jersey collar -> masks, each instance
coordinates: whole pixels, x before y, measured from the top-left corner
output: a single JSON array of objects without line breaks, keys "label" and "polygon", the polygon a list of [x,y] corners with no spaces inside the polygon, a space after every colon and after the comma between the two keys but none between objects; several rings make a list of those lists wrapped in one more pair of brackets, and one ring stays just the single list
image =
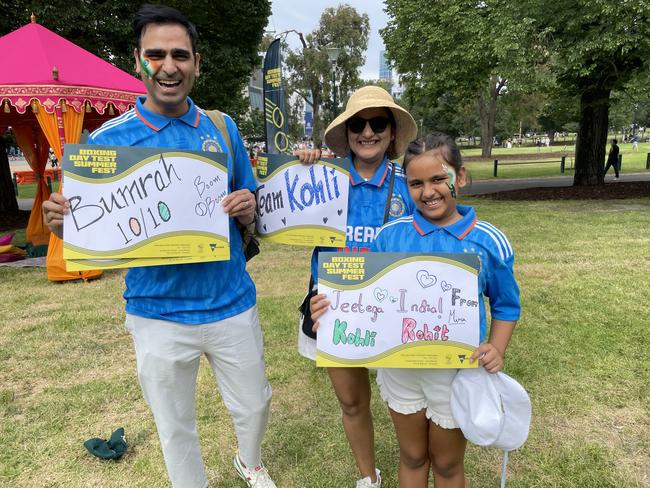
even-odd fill
[{"label": "jersey collar", "polygon": [[388,174],[388,159],[386,155],[377,169],[373,177],[366,181],[357,171],[354,165],[351,152],[348,157],[350,161],[350,181],[353,186],[360,184],[369,184],[378,187],[382,186]]},{"label": "jersey collar", "polygon": [[441,230],[450,234],[460,241],[469,233],[476,223],[477,219],[473,208],[465,205],[457,205],[457,210],[462,215],[462,219],[448,226],[442,227],[436,225],[430,222],[423,216],[419,210],[415,211],[413,220],[413,224],[419,234],[423,236],[436,231]]},{"label": "jersey collar", "polygon": [[194,128],[198,127],[199,119],[199,113],[196,106],[189,96],[187,99],[189,108],[186,113],[179,117],[172,118],[161,115],[151,111],[144,107],[144,103],[146,100],[146,96],[141,96],[137,98],[135,110],[137,116],[143,123],[155,131],[159,131],[168,125],[173,120],[178,120]]}]

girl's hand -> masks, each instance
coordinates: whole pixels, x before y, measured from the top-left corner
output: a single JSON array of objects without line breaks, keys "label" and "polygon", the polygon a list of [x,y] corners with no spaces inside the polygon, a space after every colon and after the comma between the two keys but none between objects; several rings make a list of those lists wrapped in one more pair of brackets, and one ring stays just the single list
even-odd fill
[{"label": "girl's hand", "polygon": [[315,333],[319,327],[319,323],[318,319],[325,313],[331,302],[327,299],[327,295],[323,294],[317,294],[310,299],[310,311],[312,320],[314,323],[312,329]]},{"label": "girl's hand", "polygon": [[477,359],[479,360],[479,364],[483,366],[489,373],[495,373],[503,369],[504,363],[504,358],[502,353],[491,343],[484,343],[479,346],[472,354],[470,357],[470,362],[472,363]]},{"label": "girl's hand", "polygon": [[320,159],[321,155],[321,151],[318,149],[299,149],[293,151],[293,155],[298,157],[301,163],[306,164],[314,164]]}]

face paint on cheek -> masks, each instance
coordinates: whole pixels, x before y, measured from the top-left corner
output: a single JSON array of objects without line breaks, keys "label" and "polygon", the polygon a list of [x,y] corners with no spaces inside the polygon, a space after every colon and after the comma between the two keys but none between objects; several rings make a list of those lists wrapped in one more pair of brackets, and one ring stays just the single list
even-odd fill
[{"label": "face paint on cheek", "polygon": [[140,56],[140,64],[145,75],[150,79],[154,77],[159,70],[161,65],[160,64],[141,55]]},{"label": "face paint on cheek", "polygon": [[447,185],[450,191],[452,198],[456,198],[456,192],[455,188],[456,174],[453,168],[449,168],[447,165],[443,164],[442,167],[443,169],[446,173],[449,179],[447,183]]}]

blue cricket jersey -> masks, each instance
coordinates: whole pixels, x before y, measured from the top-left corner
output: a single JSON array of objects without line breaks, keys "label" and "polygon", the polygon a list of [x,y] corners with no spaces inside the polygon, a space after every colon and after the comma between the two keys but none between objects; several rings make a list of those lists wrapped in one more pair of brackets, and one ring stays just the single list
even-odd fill
[{"label": "blue cricket jersey", "polygon": [[[256,294],[253,282],[246,270],[240,234],[236,228],[235,221],[230,218],[230,260],[225,261],[131,268],[126,275],[126,289],[124,293],[127,313],[148,318],[168,320],[185,324],[200,324],[226,319],[247,310],[256,303]],[[169,148],[230,153],[223,137],[207,115],[188,98],[189,110],[182,117],[170,118],[150,111],[143,106],[146,97],[139,97],[135,108],[104,124],[90,135],[88,144]],[[234,154],[228,154],[229,175],[234,170],[236,177],[236,189],[247,188],[254,193],[256,185],[248,157],[235,122],[229,116],[224,116]],[[231,177],[229,183],[229,192],[233,190]]]},{"label": "blue cricket jersey", "polygon": [[[388,218],[389,221],[412,214],[415,208],[406,184],[405,176],[401,167],[394,164],[390,165],[386,156],[371,179],[367,180],[358,174],[353,162],[352,155],[350,155],[350,184],[348,200],[348,211],[346,235],[346,248],[337,251],[368,251],[378,231],[384,223],[384,215],[392,166],[395,170],[395,174]],[[316,247],[312,255],[311,264],[311,271],[315,283],[317,282],[318,264],[318,252],[332,252],[337,249],[325,247]]]},{"label": "blue cricket jersey", "polygon": [[516,321],[520,316],[519,289],[513,273],[514,252],[507,238],[499,229],[484,221],[477,220],[474,210],[471,206],[458,205],[457,209],[463,219],[445,227],[440,227],[428,221],[418,210],[411,216],[402,218],[386,224],[377,235],[371,250],[377,252],[468,253],[477,254],[481,263],[478,281],[480,320],[480,342],[484,341],[487,331],[485,304],[483,297],[488,297],[492,317],[499,320]]}]

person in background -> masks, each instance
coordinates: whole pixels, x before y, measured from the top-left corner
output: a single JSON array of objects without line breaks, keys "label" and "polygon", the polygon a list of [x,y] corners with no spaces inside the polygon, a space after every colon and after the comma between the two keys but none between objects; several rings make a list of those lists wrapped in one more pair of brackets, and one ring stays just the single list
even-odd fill
[{"label": "person in background", "polygon": [[612,142],[604,172],[604,176],[606,175],[610,167],[613,167],[615,172],[615,180],[619,180],[619,156],[620,150],[616,139],[613,139]]}]

